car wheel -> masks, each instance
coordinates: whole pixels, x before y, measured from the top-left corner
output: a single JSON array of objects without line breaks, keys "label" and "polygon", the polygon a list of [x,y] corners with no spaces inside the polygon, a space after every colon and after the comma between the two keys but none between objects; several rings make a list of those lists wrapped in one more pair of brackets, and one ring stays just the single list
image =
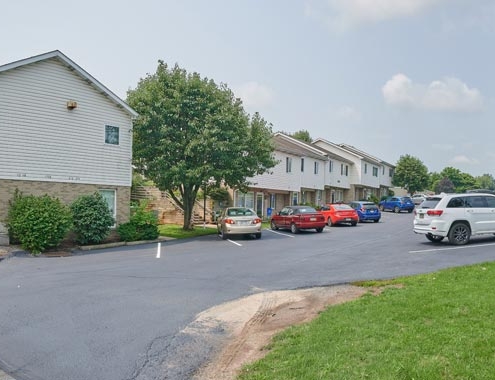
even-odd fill
[{"label": "car wheel", "polygon": [[351,222],[351,226],[356,226],[357,224],[357,222]]},{"label": "car wheel", "polygon": [[452,225],[449,232],[448,237],[449,243],[456,245],[463,245],[469,242],[471,233],[470,228],[466,223],[462,222],[457,222]]},{"label": "car wheel", "polygon": [[294,234],[298,233],[299,231],[298,227],[294,224],[296,223],[292,223],[290,227],[291,232]]},{"label": "car wheel", "polygon": [[378,219],[373,220],[374,223],[377,223],[381,220]]},{"label": "car wheel", "polygon": [[380,211],[384,211],[384,206],[383,205],[379,205],[379,209]]},{"label": "car wheel", "polygon": [[271,229],[274,230],[278,230],[278,228],[273,220],[272,222],[271,220]]},{"label": "car wheel", "polygon": [[327,225],[331,227],[335,226],[335,225],[332,221],[330,217],[329,217],[327,221]]},{"label": "car wheel", "polygon": [[397,206],[395,206],[393,211],[396,213],[400,213],[400,208]]},{"label": "car wheel", "polygon": [[321,233],[322,232],[324,228],[322,227],[318,227],[320,228],[316,228],[316,232]]},{"label": "car wheel", "polygon": [[409,212],[407,213],[412,213],[413,210],[411,209],[407,211]]},{"label": "car wheel", "polygon": [[444,239],[444,237],[430,234],[426,234],[426,238],[430,241],[435,243],[440,242]]},{"label": "car wheel", "polygon": [[227,240],[228,236],[223,230],[220,230],[220,236],[222,240]]},{"label": "car wheel", "polygon": [[261,233],[256,233],[255,236],[256,239],[260,239],[261,237]]}]

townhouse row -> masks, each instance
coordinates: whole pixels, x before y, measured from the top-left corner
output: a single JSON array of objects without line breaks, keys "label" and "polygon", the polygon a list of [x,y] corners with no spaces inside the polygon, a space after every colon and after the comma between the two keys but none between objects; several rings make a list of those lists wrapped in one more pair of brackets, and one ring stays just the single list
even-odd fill
[{"label": "townhouse row", "polygon": [[308,204],[317,206],[328,203],[342,202],[346,203],[355,200],[366,200],[373,196],[379,199],[388,193],[392,185],[392,179],[395,166],[347,144],[336,144],[321,138],[317,139],[310,144],[298,140],[282,133],[274,133],[273,140],[275,149],[274,153],[278,163],[270,172],[248,179],[250,187],[248,192],[233,191],[233,205],[254,208],[260,216],[266,218],[279,211],[286,205]]}]

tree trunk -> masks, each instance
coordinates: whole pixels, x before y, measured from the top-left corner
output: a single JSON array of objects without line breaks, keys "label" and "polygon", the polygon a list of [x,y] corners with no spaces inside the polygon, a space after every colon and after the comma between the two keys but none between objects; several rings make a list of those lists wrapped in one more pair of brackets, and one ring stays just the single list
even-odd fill
[{"label": "tree trunk", "polygon": [[184,218],[183,230],[191,230],[193,227],[193,221],[192,217],[195,198],[190,193],[186,192],[184,194],[183,204]]}]

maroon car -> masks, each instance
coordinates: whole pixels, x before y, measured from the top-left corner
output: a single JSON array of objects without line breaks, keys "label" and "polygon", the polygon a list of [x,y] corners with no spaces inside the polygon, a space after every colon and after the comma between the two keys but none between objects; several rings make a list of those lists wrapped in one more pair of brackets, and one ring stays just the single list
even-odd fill
[{"label": "maroon car", "polygon": [[314,229],[318,232],[322,232],[326,224],[326,221],[324,216],[312,207],[306,206],[287,206],[271,218],[271,229],[275,230],[280,229],[288,229],[293,233],[299,232],[299,230]]}]

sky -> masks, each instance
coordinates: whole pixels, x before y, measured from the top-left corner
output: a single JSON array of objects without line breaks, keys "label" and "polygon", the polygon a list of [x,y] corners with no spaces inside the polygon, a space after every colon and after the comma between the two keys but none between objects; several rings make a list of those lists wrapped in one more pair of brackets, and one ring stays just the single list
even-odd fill
[{"label": "sky", "polygon": [[18,0],[2,3],[0,29],[0,65],[58,49],[125,101],[128,91],[136,88],[140,79],[155,72],[159,60],[227,85],[243,102],[245,110],[250,114],[257,112],[277,131],[292,133],[306,129],[313,139],[322,138],[332,142],[349,144],[393,165],[404,155],[416,157],[432,172],[440,172],[446,167],[453,167],[472,175],[495,174],[495,0],[172,0],[106,1],[86,0],[80,3],[55,0]]}]

